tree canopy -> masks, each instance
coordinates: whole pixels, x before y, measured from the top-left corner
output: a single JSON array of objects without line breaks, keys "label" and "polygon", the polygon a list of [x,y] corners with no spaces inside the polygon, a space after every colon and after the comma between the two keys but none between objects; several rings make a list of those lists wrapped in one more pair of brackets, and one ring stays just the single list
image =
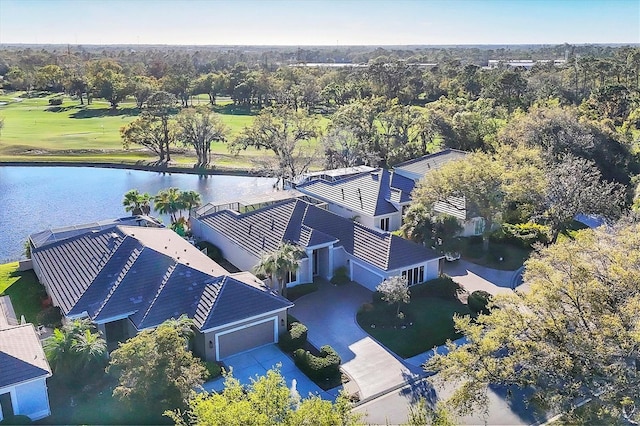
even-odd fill
[{"label": "tree canopy", "polygon": [[226,377],[224,390],[219,393],[204,393],[192,394],[185,412],[166,412],[179,426],[194,425],[224,426],[275,425],[335,425],[348,426],[361,424],[359,416],[350,412],[350,403],[344,394],[339,395],[335,403],[312,396],[302,398],[296,393],[287,388],[286,383],[279,371],[271,369],[263,376],[258,377],[245,389],[231,374]]},{"label": "tree canopy", "polygon": [[449,402],[462,413],[487,405],[487,388],[490,384],[511,385],[536,388],[532,400],[543,407],[565,410],[588,398],[598,399],[609,413],[637,420],[640,416],[638,411],[640,378],[637,372],[640,361],[640,323],[638,317],[640,310],[640,224],[624,222],[613,227],[579,231],[574,239],[565,239],[542,250],[525,263],[524,281],[530,290],[494,297],[489,315],[481,315],[474,321],[467,317],[455,318],[456,327],[468,338],[468,343],[458,346],[451,344],[449,353],[431,358],[427,368],[438,372],[436,380],[462,383]]}]

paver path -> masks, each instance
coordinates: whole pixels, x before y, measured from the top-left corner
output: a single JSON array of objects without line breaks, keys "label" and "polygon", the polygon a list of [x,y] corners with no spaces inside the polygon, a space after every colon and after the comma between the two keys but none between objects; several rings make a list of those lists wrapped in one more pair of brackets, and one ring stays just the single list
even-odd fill
[{"label": "paver path", "polygon": [[373,339],[359,327],[356,321],[357,310],[364,302],[371,302],[372,291],[354,283],[341,286],[334,286],[323,281],[318,291],[296,300],[295,305],[289,312],[308,327],[308,340],[317,347],[328,344],[332,346],[342,358],[342,369],[358,384],[361,400],[392,388],[421,373],[421,368],[405,365],[392,353]]}]

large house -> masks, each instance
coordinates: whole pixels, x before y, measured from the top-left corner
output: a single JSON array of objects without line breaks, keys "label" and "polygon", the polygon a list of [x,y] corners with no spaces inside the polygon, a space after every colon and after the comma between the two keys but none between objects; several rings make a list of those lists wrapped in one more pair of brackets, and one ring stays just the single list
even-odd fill
[{"label": "large house", "polygon": [[297,273],[289,278],[289,285],[311,282],[316,275],[328,279],[332,277],[336,268],[345,267],[350,279],[372,290],[383,280],[395,275],[405,275],[410,285],[438,277],[440,272],[440,256],[430,249],[386,232],[371,228],[299,199],[290,199],[253,211],[242,213],[227,209],[191,218],[193,235],[219,247],[227,260],[242,270],[250,270],[255,267],[263,253],[273,251],[283,242],[290,242],[304,249],[306,256],[301,261]]},{"label": "large house", "polygon": [[[249,272],[231,274],[169,228],[148,226],[147,221],[119,220],[104,223],[97,229],[91,226],[74,227],[75,231],[66,233],[56,231],[34,234],[31,238],[33,267],[40,281],[45,287],[53,302],[67,319],[88,318],[97,325],[109,344],[131,337],[141,330],[154,328],[166,320],[185,315],[193,320],[195,327],[194,352],[206,360],[220,360],[233,354],[266,344],[277,342],[279,334],[286,329],[286,312],[292,303],[274,293]],[[52,234],[55,238],[41,238]],[[142,226],[131,226],[135,222]]]},{"label": "large house", "polygon": [[[411,193],[418,182],[430,172],[438,169],[444,164],[464,157],[467,152],[451,149],[447,149],[436,153],[427,155],[397,165],[392,172],[382,168],[366,171],[346,178],[335,180],[316,179],[296,186],[297,191],[327,203],[329,210],[343,217],[352,219],[365,225],[385,231],[395,231],[401,227],[405,211],[411,200]],[[439,202],[434,207],[435,212],[448,214],[457,218],[463,228],[461,236],[478,235],[482,233],[484,223],[482,219],[475,217],[467,207],[464,198],[454,198],[447,203]]]},{"label": "large house", "polygon": [[8,296],[0,297],[0,421],[9,418],[14,415],[24,415],[35,421],[51,415],[47,389],[46,379],[51,376],[51,370],[46,358],[38,336],[32,324],[18,324],[10,301]]}]

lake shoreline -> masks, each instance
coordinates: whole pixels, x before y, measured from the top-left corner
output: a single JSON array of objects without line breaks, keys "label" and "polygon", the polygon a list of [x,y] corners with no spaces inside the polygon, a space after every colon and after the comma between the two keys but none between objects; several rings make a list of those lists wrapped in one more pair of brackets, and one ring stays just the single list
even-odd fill
[{"label": "lake shoreline", "polygon": [[200,169],[185,167],[160,165],[138,164],[115,163],[109,162],[89,162],[41,161],[0,161],[0,166],[49,167],[85,167],[115,169],[136,170],[163,173],[176,173],[205,176],[212,175],[247,176],[248,177],[272,177],[274,176],[248,169],[214,168],[216,169]]}]

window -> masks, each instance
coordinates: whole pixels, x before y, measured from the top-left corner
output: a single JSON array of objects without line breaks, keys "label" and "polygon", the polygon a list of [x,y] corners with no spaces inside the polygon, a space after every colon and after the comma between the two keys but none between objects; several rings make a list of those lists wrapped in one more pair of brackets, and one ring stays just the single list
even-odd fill
[{"label": "window", "polygon": [[419,266],[421,267],[416,267],[408,270],[402,271],[402,277],[406,279],[409,286],[424,282],[424,266]]},{"label": "window", "polygon": [[380,219],[380,228],[384,231],[389,231],[389,219],[388,217],[386,218]]},{"label": "window", "polygon": [[288,274],[287,278],[285,280],[285,284],[288,284],[297,281],[297,271],[290,271]]},{"label": "window", "polygon": [[479,235],[483,233],[484,232],[485,224],[484,219],[480,218],[476,218],[478,219],[475,219],[475,227],[474,232],[475,230],[475,235]]}]

